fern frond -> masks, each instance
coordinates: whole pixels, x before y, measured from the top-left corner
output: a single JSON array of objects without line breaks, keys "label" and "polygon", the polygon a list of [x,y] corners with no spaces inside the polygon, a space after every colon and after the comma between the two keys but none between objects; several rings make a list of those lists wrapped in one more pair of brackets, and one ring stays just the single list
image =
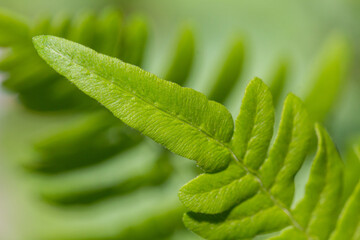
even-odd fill
[{"label": "fern frond", "polygon": [[[311,171],[304,198],[292,208],[295,189],[294,178],[301,167],[309,150],[310,141],[313,137],[313,125],[301,101],[294,94],[289,94],[285,101],[277,137],[268,152],[274,122],[272,98],[268,87],[255,77],[247,87],[241,110],[233,132],[233,120],[226,108],[219,104],[209,100],[200,93],[163,80],[134,66],[104,55],[99,54],[90,49],[67,40],[49,36],[34,37],[34,44],[39,54],[48,64],[75,84],[78,88],[104,105],[125,123],[143,133],[178,154],[194,160],[207,172],[194,179],[180,190],[180,198],[189,211],[184,217],[185,226],[206,239],[248,239],[262,234],[281,231],[278,236],[271,239],[328,239],[332,234],[336,240],[337,225],[341,228],[348,219],[352,209],[357,210],[357,191],[349,198],[338,224],[337,219],[340,213],[343,169],[341,160],[334,145],[326,132],[318,123],[315,128],[318,138],[318,148]],[[358,222],[348,227],[353,232]]]}]

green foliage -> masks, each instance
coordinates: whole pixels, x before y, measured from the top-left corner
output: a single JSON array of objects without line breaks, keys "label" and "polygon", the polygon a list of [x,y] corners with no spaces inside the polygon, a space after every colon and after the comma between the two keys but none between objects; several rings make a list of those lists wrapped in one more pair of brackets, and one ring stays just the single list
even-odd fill
[{"label": "green foliage", "polygon": [[342,89],[346,82],[349,57],[349,47],[344,37],[336,35],[331,37],[326,44],[317,61],[314,69],[315,73],[311,80],[312,87],[309,89],[304,101],[309,111],[314,119],[319,121],[323,121],[337,99]]},{"label": "green foliage", "polygon": [[0,46],[11,47],[11,49],[0,64],[0,70],[8,73],[7,79],[2,83],[6,89],[19,94],[19,98],[23,104],[29,108],[41,111],[54,111],[72,109],[80,110],[99,108],[97,104],[70,84],[45,64],[38,56],[34,50],[30,40],[32,36],[43,34],[50,34],[67,38],[93,48],[99,51],[112,56],[121,58],[132,63],[140,65],[142,60],[147,42],[148,27],[145,20],[140,17],[137,17],[125,24],[122,16],[119,11],[112,9],[108,9],[103,11],[98,15],[91,11],[87,11],[72,17],[66,15],[60,14],[52,18],[49,17],[41,18],[32,26],[24,21],[20,21],[17,16],[0,12],[0,31],[5,31],[8,29],[17,29],[17,31],[26,32],[28,35],[19,37],[15,33],[11,32],[7,35],[13,38],[18,37],[17,41],[0,42]]},{"label": "green foliage", "polygon": [[123,52],[121,56],[121,59],[135,65],[140,66],[143,60],[143,56],[146,45],[148,32],[147,34],[147,26],[145,22],[141,18],[137,17],[138,18],[133,18],[129,25],[124,29]]},{"label": "green foliage", "polygon": [[38,153],[34,160],[26,163],[26,167],[30,169],[40,171],[46,173],[57,173],[74,169],[93,164],[96,164],[139,144],[143,138],[127,127],[107,112],[99,111],[94,112],[96,113],[84,115],[82,121],[59,131],[59,132],[41,140],[34,145],[34,149]]},{"label": "green foliage", "polygon": [[269,88],[270,88],[273,98],[274,105],[277,106],[279,102],[282,93],[284,89],[285,84],[286,84],[289,73],[289,65],[288,61],[283,60],[279,62],[279,66],[276,68],[271,80]]},{"label": "green foliage", "polygon": [[209,99],[219,102],[223,102],[228,94],[235,85],[242,71],[244,59],[244,50],[245,52],[243,41],[239,39],[234,40],[229,49],[223,65],[222,65],[218,75],[217,75],[212,89],[208,95]]},{"label": "green foliage", "polygon": [[190,27],[186,27],[182,32],[179,38],[179,42],[178,42],[174,52],[173,61],[171,61],[167,71],[164,78],[180,85],[184,84],[186,79],[188,79],[191,69],[193,62],[195,51],[195,41],[194,37],[193,32]]},{"label": "green foliage", "polygon": [[[98,181],[94,182],[91,177],[104,177],[102,173],[98,174],[88,174],[86,178],[78,179],[76,174],[67,178],[68,180],[61,178],[61,183],[59,179],[59,184],[56,184],[56,180],[44,187],[41,193],[42,197],[47,201],[53,204],[59,205],[63,205],[90,204],[114,196],[123,196],[145,187],[154,186],[159,186],[169,179],[169,178],[174,172],[174,167],[171,162],[169,152],[164,151],[162,154],[158,154],[154,162],[146,163],[143,159],[142,169],[130,175],[123,174],[110,180],[108,172],[107,174],[109,180],[102,183]],[[71,184],[67,184],[67,182],[71,182]]]},{"label": "green foliage", "polygon": [[22,18],[17,16],[16,17],[11,13],[4,11],[0,14],[0,45],[3,46],[7,46],[15,44],[17,44],[25,39],[29,39],[29,31],[26,24]]},{"label": "green foliage", "polygon": [[359,174],[360,168],[360,141],[352,148],[346,159],[345,169],[344,174],[344,179],[342,199],[342,203],[344,206],[338,218],[338,221],[335,230],[332,234],[330,238],[331,240],[344,239],[360,239],[360,215],[358,214],[360,211],[360,178]]},{"label": "green foliage", "polygon": [[312,166],[304,197],[299,202],[293,203],[295,188],[294,179],[309,152],[310,142],[314,136],[313,125],[301,101],[294,94],[289,94],[285,101],[277,135],[269,150],[274,120],[274,112],[270,90],[260,79],[255,78],[247,87],[239,116],[236,120],[234,129],[232,117],[224,106],[209,100],[203,95],[195,91],[161,79],[137,67],[98,53],[81,45],[52,36],[40,36],[34,38],[34,44],[39,54],[52,67],[71,81],[81,90],[101,103],[125,123],[155,140],[177,154],[196,160],[206,173],[202,174],[184,186],[180,191],[179,196],[189,212],[184,217],[184,223],[188,228],[206,239],[248,239],[266,233],[278,233],[270,239],[340,239],[345,235],[350,238],[357,239],[359,222],[358,216],[359,200],[359,187],[354,188],[349,198],[343,204],[342,196],[344,168],[339,155],[330,137],[320,124],[315,125],[318,142],[318,148]]}]

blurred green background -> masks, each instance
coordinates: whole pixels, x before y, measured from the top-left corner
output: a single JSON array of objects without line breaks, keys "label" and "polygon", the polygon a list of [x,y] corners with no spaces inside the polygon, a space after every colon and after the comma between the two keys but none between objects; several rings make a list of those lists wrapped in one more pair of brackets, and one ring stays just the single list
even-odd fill
[{"label": "blurred green background", "polygon": [[[7,9],[34,20],[43,15],[51,16],[59,12],[76,13],[89,9],[99,11],[106,7],[113,6],[121,9],[126,17],[135,14],[144,15],[149,22],[150,28],[149,43],[145,55],[143,68],[161,76],[179,30],[185,23],[193,26],[196,38],[196,46],[194,67],[187,85],[199,91],[208,92],[216,68],[230,40],[239,35],[244,38],[246,49],[244,68],[240,83],[236,85],[225,105],[229,108],[235,117],[239,111],[244,87],[254,76],[258,76],[268,83],[280,59],[288,59],[291,69],[284,93],[293,92],[304,99],[313,84],[313,76],[317,69],[319,58],[328,51],[326,47],[332,37],[340,36],[347,43],[349,50],[348,72],[340,84],[339,92],[334,105],[324,121],[340,151],[344,156],[348,145],[360,134],[360,2],[355,0],[302,1],[282,0],[277,1],[195,0],[155,0],[151,1],[141,0],[56,0],[1,0],[0,8]],[[9,240],[30,239],[40,232],[62,232],[65,236],[72,235],[74,240],[82,231],[87,231],[89,236],[95,236],[100,232],[114,232],[119,225],[125,225],[138,220],[136,216],[149,214],[166,205],[177,204],[177,189],[194,175],[185,171],[161,189],[150,192],[149,188],[127,197],[114,197],[90,207],[86,206],[63,208],[51,206],[42,202],[36,191],[45,176],[34,177],[19,166],[21,161],[26,161],[33,151],[31,144],[54,130],[74,121],[78,117],[71,114],[39,113],[26,109],[17,101],[16,96],[0,88],[0,239]],[[135,150],[126,152],[121,158],[129,159],[120,164],[115,161],[86,170],[102,172],[103,176],[110,175],[122,175],[129,171],[138,171],[139,166],[145,167],[142,161],[145,155],[150,159],[156,155],[152,142],[148,141]],[[104,179],[93,179],[91,174],[79,171],[77,176],[55,176],[50,186],[56,189],[58,183],[71,185],[74,179],[89,179],[95,183]],[[174,163],[178,169],[192,167],[192,162],[175,158]],[[193,235],[179,231],[170,239],[197,239]],[[183,165],[178,162],[190,162]],[[6,78],[6,72],[1,77]]]}]

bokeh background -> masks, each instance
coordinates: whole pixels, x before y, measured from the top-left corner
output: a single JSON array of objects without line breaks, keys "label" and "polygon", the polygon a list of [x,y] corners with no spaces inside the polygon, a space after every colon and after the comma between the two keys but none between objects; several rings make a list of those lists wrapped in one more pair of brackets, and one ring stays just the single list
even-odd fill
[{"label": "bokeh background", "polygon": [[[112,7],[121,9],[125,18],[135,14],[145,16],[149,25],[149,39],[144,58],[143,68],[158,75],[162,75],[167,64],[168,57],[173,50],[173,44],[182,26],[191,25],[195,34],[196,44],[194,66],[191,72],[187,86],[203,92],[208,92],[219,64],[232,38],[239,35],[244,39],[245,51],[244,69],[238,82],[225,103],[235,117],[239,111],[244,87],[253,77],[258,76],[268,83],[280,60],[286,59],[290,67],[288,78],[281,99],[290,91],[304,99],[314,86],[314,79],[319,67],[319,62],[331,49],[330,45],[338,40],[347,47],[346,72],[339,83],[331,108],[322,119],[338,147],[341,154],[345,156],[349,145],[360,137],[360,2],[355,0],[335,0],[303,1],[281,0],[276,1],[198,0],[133,0],[129,1],[123,0],[1,0],[0,7],[21,15],[29,21],[34,21],[43,15],[52,16],[60,12],[74,14],[91,9],[98,12],[102,9]],[[110,238],[122,229],[130,229],[134,224],[145,233],[146,218],[174,206],[181,208],[176,195],[178,188],[194,175],[193,163],[180,158],[171,159],[178,176],[163,186],[146,187],[127,195],[115,195],[92,203],[68,206],[56,206],[46,203],[41,197],[41,190],[50,191],[75,186],[83,188],[104,182],[120,181],[117,176],[125,178],[127,174],[151,167],[151,162],[143,160],[155,158],[160,150],[155,144],[148,140],[136,148],[126,151],[104,163],[50,176],[32,173],[22,167],[22,161],[26,161],[34,154],[33,143],[79,119],[78,113],[41,113],[27,109],[19,103],[16,95],[0,87],[0,239],[8,240],[33,239],[121,239],[123,238]],[[180,227],[163,239],[200,239]],[[326,83],[317,90],[320,100],[327,89]],[[125,239],[145,239],[131,234]],[[1,80],[7,77],[5,72],[0,75]]]}]

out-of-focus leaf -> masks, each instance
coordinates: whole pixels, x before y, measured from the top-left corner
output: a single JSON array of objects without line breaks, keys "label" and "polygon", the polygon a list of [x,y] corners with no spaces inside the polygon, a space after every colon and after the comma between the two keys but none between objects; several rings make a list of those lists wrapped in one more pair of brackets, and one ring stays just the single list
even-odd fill
[{"label": "out-of-focus leaf", "polygon": [[143,59],[148,38],[148,26],[146,22],[143,18],[139,17],[134,17],[126,26],[124,30],[124,36],[122,48],[121,59],[126,62],[130,63],[137,66],[141,66]]},{"label": "out-of-focus leaf", "polygon": [[23,43],[24,41],[28,41],[30,38],[29,27],[25,20],[15,14],[5,10],[1,9],[0,12],[0,46],[9,46],[14,44]]},{"label": "out-of-focus leaf", "polygon": [[219,102],[223,102],[229,94],[235,85],[243,69],[244,55],[244,44],[242,39],[236,39],[231,45],[225,58],[225,60],[221,66],[220,70],[216,78],[209,94],[208,95],[209,99]]},{"label": "out-of-focus leaf", "polygon": [[278,104],[282,93],[283,93],[284,87],[288,79],[289,65],[288,61],[283,60],[279,62],[277,67],[272,75],[269,87],[273,97],[273,102],[275,106]]},{"label": "out-of-focus leaf", "polygon": [[35,145],[35,149],[39,154],[37,158],[28,163],[27,167],[34,170],[51,173],[61,172],[87,165],[98,163],[105,160],[114,155],[122,151],[138,144],[142,138],[140,135],[136,134],[107,112],[101,112],[89,117],[85,116],[85,121],[60,132],[48,138],[43,140]]},{"label": "out-of-focus leaf", "polygon": [[180,85],[183,85],[186,81],[191,71],[193,65],[193,61],[195,53],[195,39],[193,31],[190,27],[186,27],[182,32],[179,38],[174,54],[173,58],[170,62],[170,64],[166,74],[165,75],[164,79],[171,81]]},{"label": "out-of-focus leaf", "polygon": [[[131,173],[131,175],[124,174],[120,168],[115,176],[110,181],[108,176],[103,176],[105,172],[101,171],[96,175],[91,173],[88,178],[78,178],[75,176],[72,178],[66,179],[63,184],[58,185],[51,184],[42,191],[42,196],[48,201],[55,204],[67,205],[80,204],[88,204],[114,196],[125,195],[140,189],[143,187],[160,185],[166,181],[173,172],[173,167],[170,161],[170,154],[164,150],[150,165],[146,159],[142,159],[142,169]],[[123,156],[119,155],[119,162]],[[95,183],[93,179],[98,179]],[[72,181],[72,185],[68,183]],[[76,174],[75,171],[72,175]]]},{"label": "out-of-focus leaf", "polygon": [[329,40],[325,46],[323,51],[314,69],[316,72],[312,80],[312,86],[306,96],[304,101],[313,119],[320,121],[323,121],[328,113],[330,112],[333,105],[336,101],[343,87],[347,81],[347,73],[346,75],[349,59],[349,48],[346,40],[341,36],[336,35],[329,39]]}]

